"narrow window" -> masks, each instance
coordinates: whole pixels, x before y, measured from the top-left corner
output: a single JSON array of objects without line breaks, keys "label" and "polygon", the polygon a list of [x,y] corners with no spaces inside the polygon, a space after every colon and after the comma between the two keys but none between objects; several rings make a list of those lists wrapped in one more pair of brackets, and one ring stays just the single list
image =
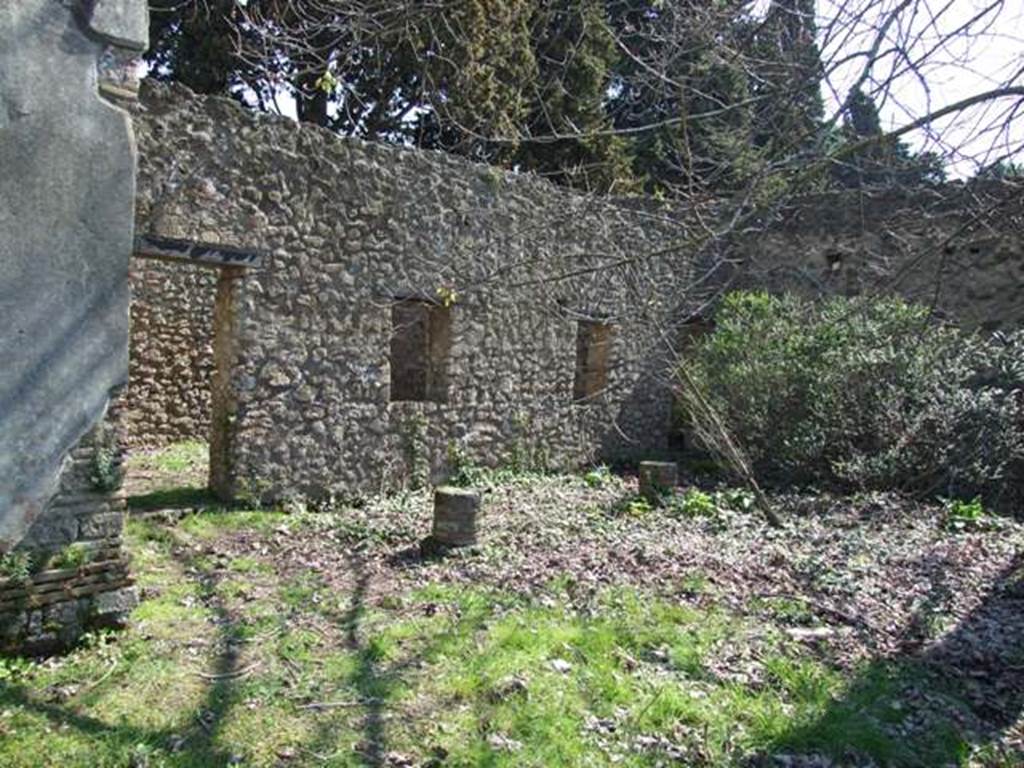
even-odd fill
[{"label": "narrow window", "polygon": [[580,321],[577,329],[576,364],[573,395],[575,401],[584,401],[596,396],[606,388],[607,384],[610,355],[613,333],[613,326],[607,323],[592,321]]},{"label": "narrow window", "polygon": [[392,401],[424,401],[447,402],[447,363],[451,339],[450,309],[426,301],[404,298],[392,304],[392,331],[390,347],[390,397]]}]

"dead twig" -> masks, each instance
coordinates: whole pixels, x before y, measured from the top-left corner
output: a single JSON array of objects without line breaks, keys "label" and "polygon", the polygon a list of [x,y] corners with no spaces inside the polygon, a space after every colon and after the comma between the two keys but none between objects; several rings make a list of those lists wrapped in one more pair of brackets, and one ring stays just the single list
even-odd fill
[{"label": "dead twig", "polygon": [[194,670],[194,674],[206,680],[216,681],[220,680],[235,679],[247,676],[259,666],[259,663],[255,663],[244,669],[225,673],[212,674]]},{"label": "dead twig", "polygon": [[354,708],[366,706],[371,706],[379,704],[381,700],[374,698],[365,699],[327,702],[313,702],[303,705],[299,705],[299,709],[310,710],[323,710],[343,708]]}]

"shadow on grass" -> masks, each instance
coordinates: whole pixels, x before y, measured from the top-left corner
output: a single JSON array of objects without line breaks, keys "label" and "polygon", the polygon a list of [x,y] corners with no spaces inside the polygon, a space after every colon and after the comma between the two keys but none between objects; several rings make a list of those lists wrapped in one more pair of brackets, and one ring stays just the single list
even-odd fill
[{"label": "shadow on grass", "polygon": [[138,512],[192,508],[202,508],[222,504],[208,488],[184,487],[175,488],[162,489],[143,494],[128,497],[127,504],[130,511]]},{"label": "shadow on grass", "polygon": [[987,766],[1024,765],[1024,740],[1019,740],[1010,754],[992,744],[1021,720],[1024,703],[1024,556],[1018,556],[999,576],[980,604],[951,630],[935,642],[927,642],[927,626],[941,610],[949,585],[940,577],[902,634],[904,640],[895,653],[864,665],[838,698],[810,722],[796,723],[769,747],[755,765],[774,765],[773,755],[823,753],[845,765],[861,765],[867,755],[883,765],[925,767],[944,765],[964,765],[972,753]]},{"label": "shadow on grass", "polygon": [[212,614],[211,620],[217,628],[214,645],[217,650],[208,668],[201,671],[209,683],[192,723],[171,728],[157,729],[134,726],[124,722],[110,723],[77,712],[73,704],[67,706],[38,700],[22,685],[0,685],[0,706],[14,706],[46,717],[55,729],[71,727],[132,759],[126,765],[148,765],[145,754],[139,750],[161,750],[178,766],[222,766],[232,764],[236,757],[216,746],[220,726],[236,701],[235,680],[241,676],[238,664],[236,629],[223,601],[216,593],[218,576],[203,569],[201,562],[177,549],[172,556],[181,563],[183,572],[196,581],[200,598]]},{"label": "shadow on grass", "polygon": [[[347,681],[356,692],[359,707],[351,711],[362,712],[359,727],[361,741],[354,747],[354,753],[366,766],[413,765],[404,761],[413,759],[393,752],[393,740],[388,731],[388,723],[395,723],[395,709],[406,685],[415,683],[414,676],[448,644],[466,632],[477,628],[484,619],[479,616],[459,615],[452,619],[452,624],[426,641],[415,645],[397,657],[382,652],[364,626],[367,610],[367,602],[372,580],[364,558],[355,553],[348,555],[347,564],[355,579],[348,608],[341,613],[325,608],[322,613],[343,631],[345,645],[355,658],[356,664]],[[309,745],[309,751],[315,755],[338,747],[338,735],[335,723],[326,720],[318,727],[316,735]],[[419,744],[423,761],[414,764],[425,766],[442,766],[447,754],[437,745]],[[423,563],[422,557],[409,553],[403,560],[402,567],[415,568]]]}]

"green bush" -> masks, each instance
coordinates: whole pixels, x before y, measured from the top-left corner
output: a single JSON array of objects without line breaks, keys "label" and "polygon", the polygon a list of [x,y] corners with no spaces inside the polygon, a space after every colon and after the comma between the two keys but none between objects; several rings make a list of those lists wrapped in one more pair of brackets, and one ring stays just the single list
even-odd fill
[{"label": "green bush", "polygon": [[718,510],[714,499],[711,494],[696,488],[689,488],[682,494],[678,494],[673,497],[669,505],[670,511],[680,516],[687,517],[712,517],[716,515]]},{"label": "green bush", "polygon": [[[682,416],[692,424],[698,440],[714,453],[723,456],[723,430],[761,481],[777,485],[827,485],[849,490],[886,489],[963,498],[983,497],[989,506],[1019,503],[1024,470],[1024,334],[988,337],[966,333],[932,320],[927,309],[892,298],[865,300],[835,298],[817,303],[759,293],[734,293],[725,298],[716,319],[715,332],[699,340],[683,362]],[[709,404],[716,418],[701,403]]]}]

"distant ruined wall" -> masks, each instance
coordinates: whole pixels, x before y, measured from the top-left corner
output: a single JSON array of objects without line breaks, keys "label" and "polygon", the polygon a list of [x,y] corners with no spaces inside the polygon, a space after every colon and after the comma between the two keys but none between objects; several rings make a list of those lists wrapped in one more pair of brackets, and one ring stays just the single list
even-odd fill
[{"label": "distant ruined wall", "polygon": [[934,308],[937,314],[967,327],[991,331],[1024,328],[1024,197],[1019,186],[998,182],[945,185],[934,189],[850,192],[797,199],[772,220],[758,223],[766,230],[734,242],[732,254],[742,266],[738,284],[749,287],[797,291],[812,296],[837,294],[850,296],[894,293]]},{"label": "distant ruined wall", "polygon": [[131,332],[128,386],[119,402],[124,414],[127,444],[133,449],[153,449],[186,440],[207,441],[210,433],[210,391],[213,372],[213,312],[217,275],[214,269],[182,263],[170,263],[151,259],[133,258],[131,265]]},{"label": "distant ruined wall", "polygon": [[[671,402],[663,375],[668,346],[657,320],[686,313],[685,300],[669,287],[692,277],[692,257],[682,246],[646,260],[645,253],[686,239],[686,221],[660,204],[587,199],[530,176],[505,173],[443,154],[413,151],[345,139],[279,118],[253,115],[228,100],[196,97],[182,89],[152,86],[135,118],[140,150],[138,225],[141,232],[264,250],[271,255],[263,269],[223,276],[217,324],[225,333],[217,353],[229,369],[216,385],[227,448],[211,447],[226,489],[274,496],[372,493],[443,472],[452,446],[476,462],[576,466],[599,457],[643,456],[664,449]],[[588,356],[588,365],[601,366],[601,392],[574,402],[581,333],[586,335],[587,320],[609,326],[611,342]],[[412,299],[408,323],[428,323],[431,344],[419,342],[425,332],[394,327],[408,324],[397,304]],[[419,349],[426,359],[411,363],[396,358]]]}]

